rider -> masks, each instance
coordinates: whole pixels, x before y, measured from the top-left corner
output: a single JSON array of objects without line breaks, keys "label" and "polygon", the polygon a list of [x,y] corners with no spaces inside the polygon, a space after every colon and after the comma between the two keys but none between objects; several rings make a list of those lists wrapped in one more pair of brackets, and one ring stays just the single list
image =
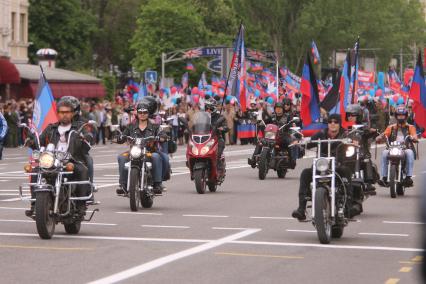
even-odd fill
[{"label": "rider", "polygon": [[[160,142],[164,142],[166,139],[157,124],[152,123],[149,119],[149,106],[145,103],[139,103],[137,106],[137,120],[133,123],[127,126],[123,132],[123,136],[129,136],[135,138],[141,138],[153,136],[160,137]],[[154,147],[157,149],[149,149],[152,153],[152,165],[154,184],[154,193],[161,194],[164,189],[162,182],[166,170],[162,159],[168,159],[167,155],[162,156],[159,153],[158,147]],[[118,156],[119,174],[119,178],[120,188],[116,189],[117,194],[127,194],[127,170],[124,165],[129,161],[129,152],[127,151]],[[127,140],[121,135],[117,138],[117,143],[122,144]]]},{"label": "rider", "polygon": [[[377,130],[373,128],[369,127],[369,122],[365,121],[363,108],[357,104],[352,104],[347,107],[346,112],[346,119],[350,124],[363,125],[362,129],[362,133],[359,137],[356,131],[352,135],[350,130],[349,133],[349,138],[357,137],[360,142],[361,167],[364,172],[364,180],[367,185],[366,191],[371,195],[375,195],[375,189],[374,184],[376,180],[377,172],[373,166],[373,162],[371,160],[370,145],[370,139],[375,137],[377,134]],[[349,126],[349,131],[351,127],[353,126]],[[353,140],[357,140],[356,138]]]},{"label": "rider", "polygon": [[[73,120],[74,114],[74,104],[67,98],[61,98],[57,104],[57,112],[59,122],[50,124],[45,129],[40,136],[40,146],[45,147],[50,143],[54,144],[57,150],[65,151],[68,150],[71,156],[71,160],[74,164],[74,173],[67,177],[71,180],[89,180],[88,166],[86,157],[90,149],[94,142],[94,138],[92,134],[85,129],[83,129],[81,135],[71,135],[71,141],[67,141],[68,137],[70,131],[80,129],[84,122]],[[90,191],[89,185],[85,184],[77,185],[76,195],[79,197],[88,195]],[[83,216],[86,208],[85,201],[76,201],[77,208]],[[32,204],[31,209],[24,212],[28,216],[33,216],[34,204]],[[34,142],[32,142],[31,148],[35,148]],[[67,144],[69,142],[69,149],[66,150]]]},{"label": "rider", "polygon": [[[387,127],[384,133],[376,138],[376,142],[382,142],[384,139],[383,135],[389,139],[389,143],[396,141],[404,143],[406,138],[408,135],[412,142],[418,142],[416,135],[416,130],[414,126],[407,123],[408,113],[407,109],[403,106],[398,106],[395,112],[395,116],[398,122]],[[412,149],[404,149],[405,154],[406,164],[405,163],[406,171],[406,177],[403,184],[407,187],[413,186],[412,174],[413,176],[414,161],[415,157]],[[388,182],[387,177],[387,169],[389,150],[385,150],[382,153],[381,166],[381,170],[382,180],[378,181],[381,186],[387,186]]]},{"label": "rider", "polygon": [[[299,195],[299,205],[297,209],[292,212],[292,217],[296,218],[301,221],[306,219],[306,208],[307,202],[306,198],[310,189],[310,183],[312,182],[313,172],[312,166],[304,169],[301,174],[300,180]],[[346,137],[345,130],[341,124],[341,118],[339,114],[331,114],[328,118],[328,127],[322,131],[318,132],[311,137],[311,140],[342,139]],[[328,157],[328,145],[325,143],[321,143],[320,149],[322,157]],[[336,153],[337,147],[340,143],[336,142],[331,144],[331,155],[335,157]],[[316,147],[319,144],[315,143],[308,143],[307,146],[308,149]],[[347,177],[351,174],[346,173],[341,174]]]},{"label": "rider", "polygon": [[[265,125],[268,124],[274,124],[280,127],[285,124],[291,121],[293,117],[291,110],[291,101],[286,98],[282,101],[284,102],[279,102],[275,103],[274,110],[274,114],[271,116],[267,115],[263,117]],[[251,158],[248,158],[248,163],[252,168],[256,168],[256,155],[260,154],[262,150],[262,143],[258,143],[255,148],[254,152]],[[298,156],[298,148],[293,146],[290,152],[291,160],[291,165],[293,169],[296,165],[296,160]],[[284,144],[290,145],[293,139],[289,135],[285,135],[284,140]],[[290,109],[285,106],[290,105]],[[284,110],[287,109],[287,111]]]},{"label": "rider", "polygon": [[211,114],[211,123],[212,127],[215,127],[217,131],[218,143],[218,169],[222,169],[223,165],[222,164],[221,157],[225,148],[225,143],[224,134],[228,131],[229,131],[225,117],[218,112],[217,109],[217,103],[215,99],[210,99],[205,102],[205,111]]}]

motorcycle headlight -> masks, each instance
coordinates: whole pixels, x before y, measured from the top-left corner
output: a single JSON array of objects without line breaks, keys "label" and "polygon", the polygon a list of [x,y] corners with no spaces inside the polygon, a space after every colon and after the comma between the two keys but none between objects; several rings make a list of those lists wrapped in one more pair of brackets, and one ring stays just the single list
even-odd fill
[{"label": "motorcycle headlight", "polygon": [[317,171],[324,172],[328,170],[329,168],[329,162],[328,160],[324,158],[321,158],[317,160],[315,166],[316,164],[316,167]]},{"label": "motorcycle headlight", "polygon": [[38,160],[40,157],[40,152],[36,150],[35,149],[32,153],[32,159],[34,160]]},{"label": "motorcycle headlight", "polygon": [[54,161],[55,161],[53,153],[49,152],[44,152],[40,155],[39,162],[40,167],[45,168],[47,169],[52,167],[54,165]]},{"label": "motorcycle headlight", "polygon": [[205,146],[201,149],[200,154],[203,155],[207,154],[210,150],[210,147],[206,145],[207,146]]},{"label": "motorcycle headlight", "polygon": [[346,154],[345,152],[346,157],[352,157],[355,153],[355,147],[353,146],[348,146],[346,149]]},{"label": "motorcycle headlight", "polygon": [[192,148],[192,152],[194,155],[198,155],[198,151],[197,147],[193,146]]},{"label": "motorcycle headlight", "polygon": [[138,158],[140,157],[142,153],[142,149],[141,148],[137,146],[132,146],[130,152],[130,156],[133,158]]},{"label": "motorcycle headlight", "polygon": [[267,131],[265,133],[265,138],[268,139],[275,140],[276,136],[276,133],[275,132]]},{"label": "motorcycle headlight", "polygon": [[391,148],[389,152],[390,155],[393,156],[401,156],[402,154],[402,150],[398,148],[394,147],[396,148]]}]

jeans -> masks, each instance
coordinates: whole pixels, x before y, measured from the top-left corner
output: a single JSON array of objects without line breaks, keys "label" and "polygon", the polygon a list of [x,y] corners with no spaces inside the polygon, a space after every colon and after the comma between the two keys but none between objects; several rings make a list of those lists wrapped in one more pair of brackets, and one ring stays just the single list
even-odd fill
[{"label": "jeans", "polygon": [[[411,177],[413,175],[414,161],[414,153],[411,149],[408,149],[404,150],[405,154],[405,167],[406,175]],[[388,173],[388,160],[389,150],[385,150],[382,152],[381,165],[381,171],[382,177],[387,177]]]},{"label": "jeans", "polygon": [[[151,157],[152,167],[153,181],[156,183],[161,183],[163,179],[163,175],[166,173],[165,162],[169,163],[168,162],[168,156],[167,161],[162,157],[167,155],[154,152]],[[123,188],[127,188],[128,169],[125,167],[125,163],[127,163],[130,159],[127,151],[117,156],[119,171],[119,183]]]},{"label": "jeans", "polygon": [[3,150],[4,140],[2,139],[0,139],[0,160],[2,160],[2,154]]}]

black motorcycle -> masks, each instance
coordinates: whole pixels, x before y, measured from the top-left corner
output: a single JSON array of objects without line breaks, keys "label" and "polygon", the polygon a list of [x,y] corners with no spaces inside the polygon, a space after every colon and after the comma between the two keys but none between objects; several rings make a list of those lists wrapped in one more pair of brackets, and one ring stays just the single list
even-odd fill
[{"label": "black motorcycle", "polygon": [[[24,166],[24,170],[31,178],[31,182],[22,184],[19,188],[19,193],[21,200],[34,203],[34,213],[29,217],[35,220],[38,233],[42,239],[51,239],[54,234],[56,223],[63,223],[66,232],[70,234],[79,234],[82,221],[90,221],[95,213],[99,209],[94,210],[88,219],[84,217],[87,209],[85,205],[78,208],[77,203],[82,202],[89,205],[92,204],[93,195],[96,190],[94,185],[90,180],[73,181],[69,181],[67,176],[72,175],[74,171],[74,163],[71,155],[68,151],[70,142],[73,135],[80,135],[84,127],[88,125],[94,125],[95,122],[90,122],[81,126],[79,130],[73,130],[69,132],[67,147],[65,151],[59,151],[54,144],[49,144],[45,147],[40,147],[40,141],[36,130],[24,124],[20,125],[35,135],[36,150],[32,151],[32,162]],[[77,197],[75,192],[78,185],[88,185],[90,188],[90,195]],[[31,188],[32,196],[23,196],[23,188]]]}]

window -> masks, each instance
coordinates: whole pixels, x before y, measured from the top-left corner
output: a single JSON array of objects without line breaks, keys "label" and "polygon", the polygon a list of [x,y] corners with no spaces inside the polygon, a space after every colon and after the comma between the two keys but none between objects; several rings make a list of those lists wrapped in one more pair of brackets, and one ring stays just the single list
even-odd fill
[{"label": "window", "polygon": [[20,14],[20,23],[19,30],[20,28],[19,38],[20,42],[25,42],[26,28],[26,14]]},{"label": "window", "polygon": [[15,36],[16,24],[15,26],[16,18],[16,13],[14,12],[12,12],[11,17],[11,40],[14,41],[15,41]]}]

